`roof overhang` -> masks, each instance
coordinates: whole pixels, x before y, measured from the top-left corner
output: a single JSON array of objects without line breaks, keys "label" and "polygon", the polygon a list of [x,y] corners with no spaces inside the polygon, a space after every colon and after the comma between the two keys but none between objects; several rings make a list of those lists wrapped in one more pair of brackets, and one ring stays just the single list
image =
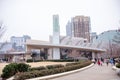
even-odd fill
[{"label": "roof overhang", "polygon": [[30,47],[34,49],[48,48],[63,48],[74,49],[87,51],[98,52],[102,53],[106,51],[103,49],[96,48],[86,47],[77,46],[71,45],[66,45],[56,44],[46,43],[42,43],[38,42],[40,43],[36,42],[27,42],[26,45],[28,47]]}]

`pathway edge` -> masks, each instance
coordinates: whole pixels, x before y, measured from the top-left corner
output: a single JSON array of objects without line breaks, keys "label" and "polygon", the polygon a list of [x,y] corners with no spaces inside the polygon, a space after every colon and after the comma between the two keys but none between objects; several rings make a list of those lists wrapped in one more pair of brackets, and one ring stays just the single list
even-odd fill
[{"label": "pathway edge", "polygon": [[58,77],[63,76],[74,73],[82,71],[87,69],[93,66],[95,64],[93,63],[91,64],[90,65],[76,70],[65,72],[52,75],[51,75],[40,77],[28,79],[25,80],[41,80],[50,79]]}]

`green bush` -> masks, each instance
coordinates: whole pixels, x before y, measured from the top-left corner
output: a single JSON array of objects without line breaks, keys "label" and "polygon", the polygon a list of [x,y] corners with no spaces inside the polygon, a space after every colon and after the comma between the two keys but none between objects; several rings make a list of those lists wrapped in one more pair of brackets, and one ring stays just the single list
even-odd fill
[{"label": "green bush", "polygon": [[64,65],[58,64],[54,65],[49,65],[45,66],[48,68],[46,69],[52,69],[57,68],[64,67]]},{"label": "green bush", "polygon": [[[35,60],[34,62],[37,62],[46,61],[59,62],[74,62],[76,60],[72,59],[61,59],[59,60]],[[27,62],[32,62],[34,61],[32,59],[28,59]]]},{"label": "green bush", "polygon": [[14,75],[16,75],[14,74],[18,71],[17,68],[17,63],[12,63],[10,64],[5,66],[2,72],[2,73],[1,77],[4,78],[8,78]]},{"label": "green bush", "polygon": [[79,64],[87,62],[90,62],[87,60],[80,60],[79,62],[67,63],[66,66],[70,66]]},{"label": "green bush", "polygon": [[72,63],[67,63],[66,66],[70,66],[80,64],[79,62],[76,62]]},{"label": "green bush", "polygon": [[[27,62],[30,63],[28,62],[33,62],[33,59],[27,59],[26,63]],[[44,60],[34,60],[34,62],[42,62]]]},{"label": "green bush", "polygon": [[118,68],[120,68],[120,63],[119,63],[115,66]]},{"label": "green bush", "polygon": [[33,62],[33,60],[31,59],[27,59],[28,64],[29,62]]},{"label": "green bush", "polygon": [[39,66],[41,67],[37,67],[29,68],[29,71],[40,70],[45,70],[47,68],[43,66]]},{"label": "green bush", "polygon": [[28,69],[30,66],[26,64],[22,63],[17,64],[19,63],[12,63],[7,65],[6,65],[3,70],[2,73],[1,77],[4,78],[8,78],[14,75],[18,72],[23,72],[28,71]]},{"label": "green bush", "polygon": [[53,68],[50,67],[50,69],[47,69],[39,71],[37,70],[36,72],[35,70],[28,72],[26,72],[18,74],[15,75],[15,80],[23,80],[31,78],[39,77],[43,76],[50,75],[63,72],[69,71],[82,68],[83,67],[90,65],[92,63],[89,61],[87,62],[86,62],[79,64],[68,66],[67,66],[56,68],[51,67]]},{"label": "green bush", "polygon": [[57,60],[48,60],[46,61],[58,62],[74,62],[74,59],[61,59]]},{"label": "green bush", "polygon": [[64,67],[63,69],[61,68],[57,68],[53,70],[51,69],[49,69],[38,71],[25,72],[20,74],[16,74],[15,76],[15,80],[23,80],[27,79],[32,78],[43,76],[49,75],[62,72],[64,71]]},{"label": "green bush", "polygon": [[19,68],[17,68],[19,72],[24,72],[28,71],[28,70],[30,66],[28,64],[22,63],[21,63],[17,64],[17,66]]}]

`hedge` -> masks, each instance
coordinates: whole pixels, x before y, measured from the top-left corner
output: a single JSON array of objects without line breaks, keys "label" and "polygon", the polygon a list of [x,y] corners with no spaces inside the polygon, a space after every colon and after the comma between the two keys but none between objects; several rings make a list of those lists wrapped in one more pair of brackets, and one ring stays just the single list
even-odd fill
[{"label": "hedge", "polygon": [[47,65],[47,67],[46,65],[47,69],[52,69],[64,67],[64,65],[58,64],[54,65]]},{"label": "hedge", "polygon": [[80,60],[79,62],[73,63],[67,63],[66,66],[68,66],[80,64],[88,61],[89,60]]},{"label": "hedge", "polygon": [[[27,59],[28,64],[29,62],[33,62],[33,59]],[[34,60],[34,62],[40,62],[44,60],[42,60]]]},{"label": "hedge", "polygon": [[40,70],[45,70],[47,68],[43,66],[39,66],[41,67],[37,67],[29,68],[29,71]]},{"label": "hedge", "polygon": [[8,78],[16,74],[17,70],[17,63],[12,63],[10,64],[5,66],[3,70],[2,69],[2,73],[1,77],[4,78]]},{"label": "hedge", "polygon": [[[59,60],[35,60],[34,62],[39,62],[46,61],[59,62],[73,62],[78,60],[70,59],[61,59]],[[32,59],[28,59],[27,62],[30,63],[28,62],[32,62],[34,61]]]},{"label": "hedge", "polygon": [[39,70],[37,71],[48,69],[52,69],[64,67],[64,65],[58,64],[54,65],[47,65],[46,67],[42,66],[37,67],[29,68],[29,72],[30,71]]},{"label": "hedge", "polygon": [[120,68],[120,63],[119,63],[115,66],[118,68]]},{"label": "hedge", "polygon": [[83,67],[90,65],[92,63],[89,61],[87,62],[74,65],[61,67],[57,68],[48,69],[37,71],[39,70],[32,70],[34,71],[20,73],[15,75],[15,80],[25,80],[26,79],[39,77],[43,76],[50,75],[63,72],[69,71],[82,68]]},{"label": "hedge", "polygon": [[4,79],[8,78],[14,75],[19,72],[24,72],[28,71],[28,69],[30,66],[24,63],[11,63],[7,65],[6,65],[3,70],[2,73],[1,77]]}]

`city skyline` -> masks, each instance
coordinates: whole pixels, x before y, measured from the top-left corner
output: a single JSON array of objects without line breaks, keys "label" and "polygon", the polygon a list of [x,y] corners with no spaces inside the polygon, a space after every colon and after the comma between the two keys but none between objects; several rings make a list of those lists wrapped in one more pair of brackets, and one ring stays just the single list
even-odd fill
[{"label": "city skyline", "polygon": [[91,20],[91,31],[93,32],[97,32],[97,34],[99,34],[105,31],[114,29],[118,29],[120,26],[120,14],[119,16],[120,11],[119,6],[120,8],[120,1],[118,0],[83,0],[85,1],[77,0],[69,0],[71,1],[65,0],[59,0],[61,1],[52,0],[48,1],[48,0],[10,0],[0,0],[0,12],[1,10],[0,17],[0,21],[3,21],[4,25],[7,26],[7,30],[5,34],[4,35],[2,40],[9,40],[11,36],[18,36],[27,35],[31,36],[32,39],[43,40],[49,40],[49,35],[52,35],[53,31],[53,27],[52,22],[53,24],[52,17],[54,14],[58,14],[60,19],[60,34],[62,35],[66,35],[66,25],[69,20],[73,17],[78,15],[90,16]]}]

